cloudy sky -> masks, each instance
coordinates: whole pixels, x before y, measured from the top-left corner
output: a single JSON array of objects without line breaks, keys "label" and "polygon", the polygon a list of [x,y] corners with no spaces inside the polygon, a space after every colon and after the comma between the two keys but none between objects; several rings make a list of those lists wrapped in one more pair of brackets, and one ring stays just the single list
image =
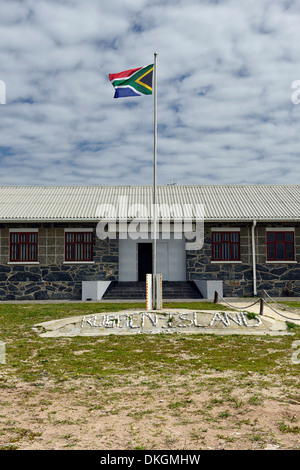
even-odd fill
[{"label": "cloudy sky", "polygon": [[153,63],[153,52],[158,51],[158,184],[299,184],[300,178],[300,106],[292,103],[292,83],[300,78],[300,0],[26,0],[0,0],[0,79],[6,83],[6,104],[0,104],[0,184],[67,185],[120,185],[153,184],[153,96],[113,99],[114,91],[107,75]]}]

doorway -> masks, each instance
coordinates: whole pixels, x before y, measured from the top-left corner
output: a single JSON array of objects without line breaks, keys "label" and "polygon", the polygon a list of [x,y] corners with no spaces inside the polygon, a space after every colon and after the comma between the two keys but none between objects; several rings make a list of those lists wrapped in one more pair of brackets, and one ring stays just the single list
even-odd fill
[{"label": "doorway", "polygon": [[[144,241],[138,240],[134,240],[130,238],[119,240],[119,275],[118,280],[121,282],[135,282],[142,278],[145,283],[145,274],[153,272],[152,267],[152,241],[149,234],[149,239]],[[157,273],[163,274],[163,281],[186,281],[186,262],[185,239],[174,239],[172,233],[170,240],[157,239]],[[148,254],[139,253],[139,251],[148,250]],[[142,268],[144,272],[142,273]]]},{"label": "doorway", "polygon": [[146,281],[146,274],[151,274],[152,272],[152,243],[138,243],[138,281]]}]

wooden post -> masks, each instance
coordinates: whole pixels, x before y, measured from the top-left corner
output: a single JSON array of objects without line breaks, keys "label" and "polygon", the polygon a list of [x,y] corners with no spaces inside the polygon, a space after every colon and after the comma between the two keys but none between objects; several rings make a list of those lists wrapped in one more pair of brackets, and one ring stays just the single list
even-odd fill
[{"label": "wooden post", "polygon": [[262,297],[260,300],[260,310],[259,314],[262,315],[263,315],[264,304],[264,300]]}]

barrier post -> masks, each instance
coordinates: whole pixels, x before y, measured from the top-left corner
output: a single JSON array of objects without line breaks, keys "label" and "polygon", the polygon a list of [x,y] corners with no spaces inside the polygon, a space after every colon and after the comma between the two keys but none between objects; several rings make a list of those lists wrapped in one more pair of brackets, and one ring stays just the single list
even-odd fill
[{"label": "barrier post", "polygon": [[262,297],[260,300],[260,309],[259,314],[262,315],[263,315],[264,304],[264,300]]},{"label": "barrier post", "polygon": [[217,304],[219,300],[219,295],[217,291],[215,291],[214,296],[214,303],[216,303]]}]

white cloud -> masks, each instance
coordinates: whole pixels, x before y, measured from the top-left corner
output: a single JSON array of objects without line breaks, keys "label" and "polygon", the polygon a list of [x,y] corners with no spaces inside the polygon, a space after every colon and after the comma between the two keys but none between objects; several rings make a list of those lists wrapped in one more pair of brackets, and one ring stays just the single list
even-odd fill
[{"label": "white cloud", "polygon": [[0,159],[1,165],[0,184],[152,184],[153,144],[153,98],[149,97],[114,100],[107,74],[152,63],[154,51],[158,50],[158,182],[165,185],[175,178],[180,184],[239,183],[298,183],[300,175],[298,151],[300,106],[291,103],[292,81],[299,79],[298,57],[300,8],[298,2],[279,0],[275,4],[269,0],[230,0],[221,2],[192,0],[165,1],[131,0],[113,2],[92,0],[42,0],[2,0],[0,24],[0,79],[5,81],[7,89],[6,105],[0,105]]}]

